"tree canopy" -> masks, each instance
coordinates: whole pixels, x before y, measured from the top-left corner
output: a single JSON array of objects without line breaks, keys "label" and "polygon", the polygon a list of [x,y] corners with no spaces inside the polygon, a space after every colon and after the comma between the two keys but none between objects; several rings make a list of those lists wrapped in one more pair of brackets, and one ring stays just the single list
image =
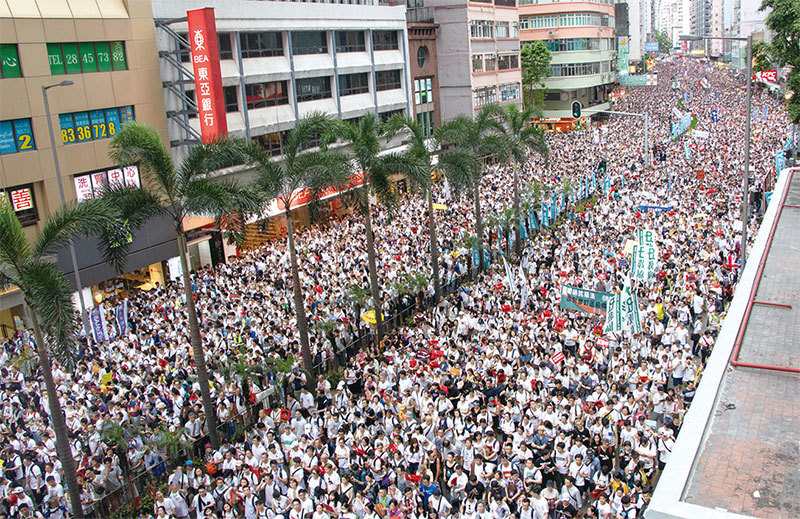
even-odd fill
[{"label": "tree canopy", "polygon": [[521,51],[522,84],[523,88],[523,102],[525,106],[542,106],[546,92],[543,82],[546,78],[550,76],[550,64],[552,56],[544,41],[538,40],[523,44]]},{"label": "tree canopy", "polygon": [[795,123],[800,123],[800,0],[763,0],[760,10],[771,9],[766,20],[766,24],[775,35],[769,46],[769,55],[782,67],[790,65],[793,69],[789,72],[787,86],[789,91],[794,92],[787,106],[790,119]]}]

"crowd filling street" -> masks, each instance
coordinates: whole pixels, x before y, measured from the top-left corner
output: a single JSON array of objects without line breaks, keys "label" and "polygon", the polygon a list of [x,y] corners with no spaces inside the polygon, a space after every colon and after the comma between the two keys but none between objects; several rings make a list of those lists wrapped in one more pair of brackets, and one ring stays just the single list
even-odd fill
[{"label": "crowd filling street", "polygon": [[[549,158],[534,153],[519,171],[522,192],[538,181],[547,193],[584,178],[604,162],[611,188],[603,189],[604,173],[598,173],[592,204],[569,205],[558,225],[529,229],[518,260],[513,247],[501,258],[497,242],[516,239],[486,225],[484,243],[492,258],[490,267],[470,283],[472,252],[464,240],[475,233],[474,202],[436,182],[437,219],[442,285],[457,287],[434,308],[419,312],[364,348],[342,353],[367,323],[359,325],[349,286],[369,287],[363,218],[356,212],[296,236],[314,360],[327,368],[342,366],[340,378],[305,381],[294,314],[286,240],[275,241],[222,265],[193,272],[192,279],[219,423],[223,424],[222,446],[215,451],[208,442],[179,281],[129,295],[129,330],[106,343],[84,345],[74,371],[53,368],[83,489],[84,513],[107,518],[120,506],[147,503],[141,517],[208,519],[446,519],[640,518],[671,450],[736,285],[740,256],[745,94],[743,77],[697,60],[675,59],[658,63],[658,86],[630,87],[615,99],[615,110],[649,114],[649,144],[663,146],[649,168],[643,156],[644,121],[636,117],[610,116],[602,128],[548,133]],[[0,516],[62,518],[69,509],[43,384],[33,369],[13,360],[31,340],[27,333],[1,344]],[[386,318],[403,306],[395,284],[407,274],[431,274],[427,206],[421,197],[410,193],[391,211],[378,204],[373,211],[379,277]],[[563,285],[612,294],[620,290],[632,267],[625,246],[639,228],[654,230],[659,254],[653,278],[633,284],[640,304],[641,332],[603,333],[604,315],[561,309]],[[750,239],[756,234],[775,169],[775,153],[787,138],[789,126],[780,103],[757,91],[753,104],[765,115],[753,123]],[[513,206],[512,165],[488,164],[480,189],[484,219]],[[233,363],[255,366],[292,356],[295,369],[277,376],[266,368],[243,382]],[[696,132],[669,139],[679,99],[697,117]],[[188,441],[185,455],[175,464],[164,441],[165,431]],[[108,432],[111,424],[123,427],[125,446],[114,450]],[[241,414],[255,413],[254,426],[232,432]],[[516,286],[512,287],[502,259],[507,259]]]}]

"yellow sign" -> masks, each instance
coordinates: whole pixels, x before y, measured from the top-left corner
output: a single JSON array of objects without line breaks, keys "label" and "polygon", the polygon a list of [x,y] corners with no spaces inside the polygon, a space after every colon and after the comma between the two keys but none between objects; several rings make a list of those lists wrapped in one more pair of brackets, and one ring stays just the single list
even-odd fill
[{"label": "yellow sign", "polygon": [[450,254],[454,257],[459,257],[459,253],[460,254],[458,250],[455,250]]},{"label": "yellow sign", "polygon": [[627,240],[623,251],[625,255],[631,254],[633,250],[634,245],[638,245],[638,241],[628,239],[630,240]]},{"label": "yellow sign", "polygon": [[113,373],[106,373],[101,376],[101,385],[107,385],[111,384],[113,377]]},{"label": "yellow sign", "polygon": [[448,208],[448,206],[444,204],[442,204],[436,203],[438,204],[433,204],[433,209],[438,210],[447,210]]},{"label": "yellow sign", "polygon": [[[362,313],[362,319],[366,322],[372,324],[376,324],[376,315],[374,310],[369,310]],[[381,315],[382,319],[384,318],[383,314]]]}]

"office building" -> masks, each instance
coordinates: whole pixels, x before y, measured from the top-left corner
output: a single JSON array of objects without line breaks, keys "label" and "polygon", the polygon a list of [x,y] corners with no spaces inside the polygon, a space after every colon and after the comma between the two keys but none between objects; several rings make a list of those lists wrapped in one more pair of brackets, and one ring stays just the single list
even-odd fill
[{"label": "office building", "polygon": [[518,14],[516,0],[482,0],[478,1],[454,0],[425,0],[425,6],[434,9],[434,21],[438,26],[438,69],[441,118],[445,121],[462,114],[472,116],[483,107],[491,103],[521,105],[522,100],[519,46]]},{"label": "office building", "polygon": [[409,7],[407,11],[409,47],[409,65],[412,81],[414,96],[414,116],[422,128],[425,135],[431,135],[434,129],[441,124],[441,116],[439,90],[437,42],[438,30],[438,24],[434,23],[434,12],[432,7]]},{"label": "office building", "polygon": [[550,76],[545,82],[547,92],[544,109],[546,119],[571,121],[571,104],[578,100],[585,109],[605,109],[609,107],[608,96],[618,78],[616,58],[617,44],[615,30],[615,5],[609,0],[598,2],[538,2],[534,0],[522,0],[520,7],[520,40],[523,44],[535,40],[543,40],[552,53]]},{"label": "office building", "polygon": [[[42,222],[62,205],[41,87],[72,80],[73,85],[50,88],[47,92],[65,199],[69,201],[80,201],[97,195],[107,182],[121,182],[138,185],[141,181],[137,167],[120,168],[108,158],[110,139],[127,120],[134,119],[152,125],[166,140],[168,136],[150,0],[71,0],[67,2],[29,0],[0,3],[0,53],[2,57],[2,76],[0,82],[0,190],[12,205],[30,240],[42,229]],[[140,285],[165,280],[162,259],[178,254],[173,232],[167,222],[156,220],[131,245],[127,276],[107,284],[117,273],[103,263],[94,239],[77,243],[77,259],[87,305],[122,286]],[[9,335],[26,320],[19,290],[13,289],[0,294],[0,335]],[[76,285],[68,251],[62,251],[57,260],[72,284]]]}]

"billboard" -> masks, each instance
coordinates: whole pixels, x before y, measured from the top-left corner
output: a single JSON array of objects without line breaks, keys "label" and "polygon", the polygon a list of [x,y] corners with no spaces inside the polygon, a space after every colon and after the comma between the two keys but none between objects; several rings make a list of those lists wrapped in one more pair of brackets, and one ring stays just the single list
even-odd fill
[{"label": "billboard", "polygon": [[645,51],[648,52],[658,52],[659,48],[659,43],[656,41],[647,41],[649,42],[645,42]]},{"label": "billboard", "polygon": [[625,36],[619,36],[618,39],[618,63],[619,75],[622,76],[629,74],[629,60],[628,56],[629,50],[629,37]]},{"label": "billboard", "polygon": [[195,79],[195,97],[198,109],[198,119],[200,124],[202,139],[204,143],[212,142],[227,134],[227,123],[220,68],[218,42],[213,8],[205,8],[187,11],[187,16],[191,57]]}]

